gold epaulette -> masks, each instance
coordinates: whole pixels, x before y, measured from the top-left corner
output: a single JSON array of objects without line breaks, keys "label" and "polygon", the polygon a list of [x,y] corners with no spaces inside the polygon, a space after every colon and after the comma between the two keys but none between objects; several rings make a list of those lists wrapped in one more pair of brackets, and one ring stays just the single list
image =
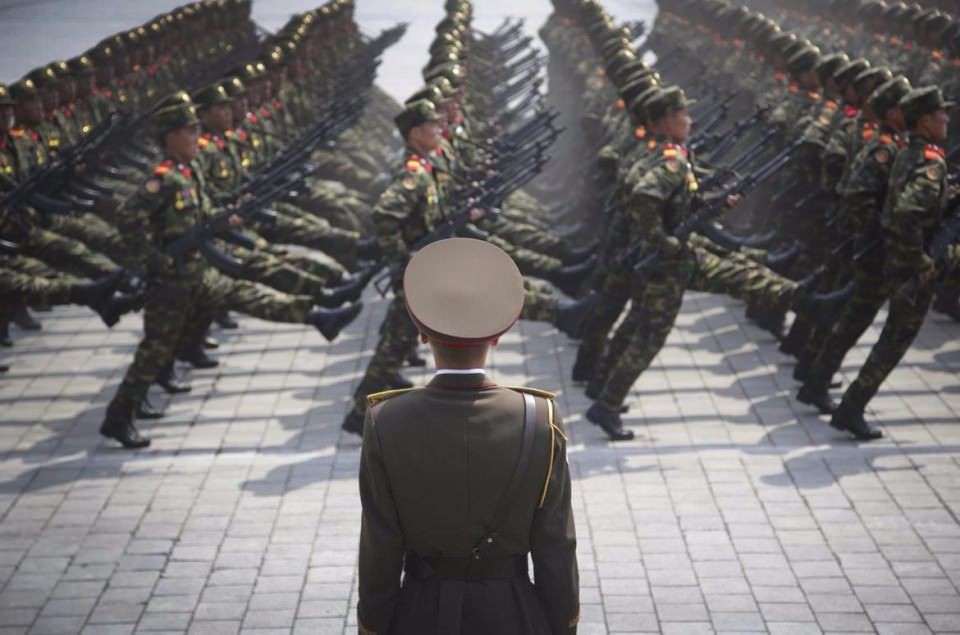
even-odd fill
[{"label": "gold epaulette", "polygon": [[556,398],[556,394],[548,391],[535,388],[514,386],[500,386],[502,387],[519,392],[541,397],[545,399],[552,400]]},{"label": "gold epaulette", "polygon": [[368,405],[372,407],[381,402],[390,398],[419,389],[415,387],[413,388],[397,389],[384,391],[373,393],[367,396]]}]

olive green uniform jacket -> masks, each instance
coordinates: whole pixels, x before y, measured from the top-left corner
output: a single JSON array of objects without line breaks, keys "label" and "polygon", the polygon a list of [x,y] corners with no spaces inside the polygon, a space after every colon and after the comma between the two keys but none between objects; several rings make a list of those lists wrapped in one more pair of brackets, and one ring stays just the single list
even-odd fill
[{"label": "olive green uniform jacket", "polygon": [[[480,373],[463,375],[439,374],[424,388],[383,399],[374,394],[366,414],[359,481],[363,509],[359,562],[359,628],[361,635],[567,635],[575,633],[579,614],[576,545],[565,434],[550,392],[499,387]],[[521,456],[526,399],[535,401],[532,452],[527,467],[510,497],[503,497]],[[491,579],[479,571],[510,562],[521,565],[518,572]],[[479,565],[469,559],[475,548],[491,530],[497,534]],[[531,583],[526,573],[527,553],[532,556],[536,584]],[[465,564],[467,575],[433,573]],[[421,564],[416,572],[410,564]]]}]

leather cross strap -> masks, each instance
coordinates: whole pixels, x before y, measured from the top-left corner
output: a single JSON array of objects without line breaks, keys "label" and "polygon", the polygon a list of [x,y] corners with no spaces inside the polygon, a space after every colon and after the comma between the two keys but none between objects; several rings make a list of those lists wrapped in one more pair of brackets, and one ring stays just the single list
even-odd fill
[{"label": "leather cross strap", "polygon": [[536,416],[536,402],[534,396],[522,392],[524,403],[524,418],[519,458],[506,489],[499,502],[490,524],[490,530],[485,534],[474,548],[472,554],[474,558],[481,558],[485,557],[486,552],[496,541],[498,529],[501,525],[510,506],[511,502],[525,477],[532,459],[533,451]]},{"label": "leather cross strap", "polygon": [[[439,591],[439,607],[437,623],[437,635],[458,635],[461,631],[462,611],[467,582],[479,579],[496,579],[503,575],[507,577],[519,577],[521,560],[525,574],[526,566],[526,554],[510,558],[485,560],[486,551],[496,543],[497,531],[528,470],[533,453],[536,413],[536,402],[532,395],[521,393],[524,400],[524,417],[519,458],[503,495],[493,515],[489,530],[475,546],[470,557],[459,563],[449,562],[441,563],[441,559],[434,559],[430,564],[435,573],[443,573],[449,576],[441,580]],[[414,570],[409,573],[422,573],[421,557],[408,557]]]}]

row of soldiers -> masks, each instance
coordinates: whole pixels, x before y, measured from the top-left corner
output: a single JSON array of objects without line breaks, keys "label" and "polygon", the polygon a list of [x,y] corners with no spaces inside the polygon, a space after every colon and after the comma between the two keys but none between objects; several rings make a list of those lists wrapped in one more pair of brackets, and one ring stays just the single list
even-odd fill
[{"label": "row of soldiers", "polygon": [[[524,189],[547,166],[547,149],[561,136],[539,90],[543,61],[517,25],[506,26],[494,34],[477,38],[470,26],[472,11],[469,2],[450,2],[429,46],[430,60],[423,70],[424,86],[409,97],[394,123],[405,142],[404,159],[395,167],[393,179],[373,209],[375,231],[389,274],[382,287],[389,286],[393,294],[372,360],[354,393],[354,406],[342,424],[344,430],[362,435],[364,414],[369,403],[412,387],[399,373],[404,360],[418,344],[417,330],[407,315],[401,277],[409,255],[427,244],[453,234],[490,242],[510,254],[525,277],[526,298],[522,318],[550,323],[572,338],[581,336],[584,323],[600,297],[580,290],[597,265],[596,242],[576,241],[553,230],[551,212]],[[574,300],[560,299],[546,281]]]},{"label": "row of soldiers", "polygon": [[[311,324],[330,341],[361,312],[358,298],[375,271],[379,248],[368,236],[373,228],[368,206],[383,188],[392,143],[390,118],[397,106],[372,84],[379,54],[403,34],[400,27],[371,40],[358,33],[350,1],[337,0],[297,16],[266,42],[257,41],[245,2],[204,2],[182,8],[139,29],[107,39],[91,51],[63,65],[53,64],[2,90],[4,185],[0,290],[6,307],[21,307],[10,318],[26,320],[25,307],[75,303],[91,305],[110,327],[127,311],[143,309],[144,336],[105,417],[100,433],[130,448],[147,447],[133,420],[164,416],[146,397],[153,383],[172,395],[190,390],[174,373],[175,358],[202,369],[217,365],[204,350],[217,345],[205,336],[215,318],[229,326],[228,309],[275,321]],[[70,128],[78,112],[90,113],[90,123]],[[29,116],[33,109],[44,114],[38,120]]]},{"label": "row of soldiers", "polygon": [[[832,416],[831,425],[866,441],[883,434],[864,419],[865,408],[918,332],[940,282],[942,309],[956,316],[956,222],[944,222],[952,191],[947,183],[948,101],[937,86],[950,86],[956,75],[956,20],[940,11],[877,2],[843,3],[836,20],[815,3],[799,9],[770,4],[766,14],[723,0],[687,0],[662,4],[653,30],[639,49],[636,30],[618,26],[600,4],[591,0],[554,1],[555,12],[540,33],[551,52],[551,93],[570,113],[576,141],[596,150],[590,170],[560,172],[554,178],[583,184],[584,202],[605,201],[592,209],[606,227],[601,268],[593,282],[603,298],[579,350],[573,379],[587,382],[587,395],[597,400],[586,415],[615,439],[632,437],[619,420],[631,386],[660,350],[673,324],[685,288],[728,294],[748,302],[748,317],[780,336],[788,309],[797,313],[780,349],[799,357],[794,376],[803,383],[797,398]],[[879,342],[838,406],[827,392],[844,357],[889,299],[890,312]],[[658,55],[654,67],[642,61],[647,50]],[[879,19],[858,21],[865,14]]]}]

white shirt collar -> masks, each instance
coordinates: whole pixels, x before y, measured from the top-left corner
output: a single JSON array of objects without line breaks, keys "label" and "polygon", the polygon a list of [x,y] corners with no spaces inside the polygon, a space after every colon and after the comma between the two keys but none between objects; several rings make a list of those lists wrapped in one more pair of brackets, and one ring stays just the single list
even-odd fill
[{"label": "white shirt collar", "polygon": [[481,368],[467,369],[452,369],[442,368],[436,370],[436,375],[443,375],[445,374],[454,375],[485,374],[485,369]]}]

